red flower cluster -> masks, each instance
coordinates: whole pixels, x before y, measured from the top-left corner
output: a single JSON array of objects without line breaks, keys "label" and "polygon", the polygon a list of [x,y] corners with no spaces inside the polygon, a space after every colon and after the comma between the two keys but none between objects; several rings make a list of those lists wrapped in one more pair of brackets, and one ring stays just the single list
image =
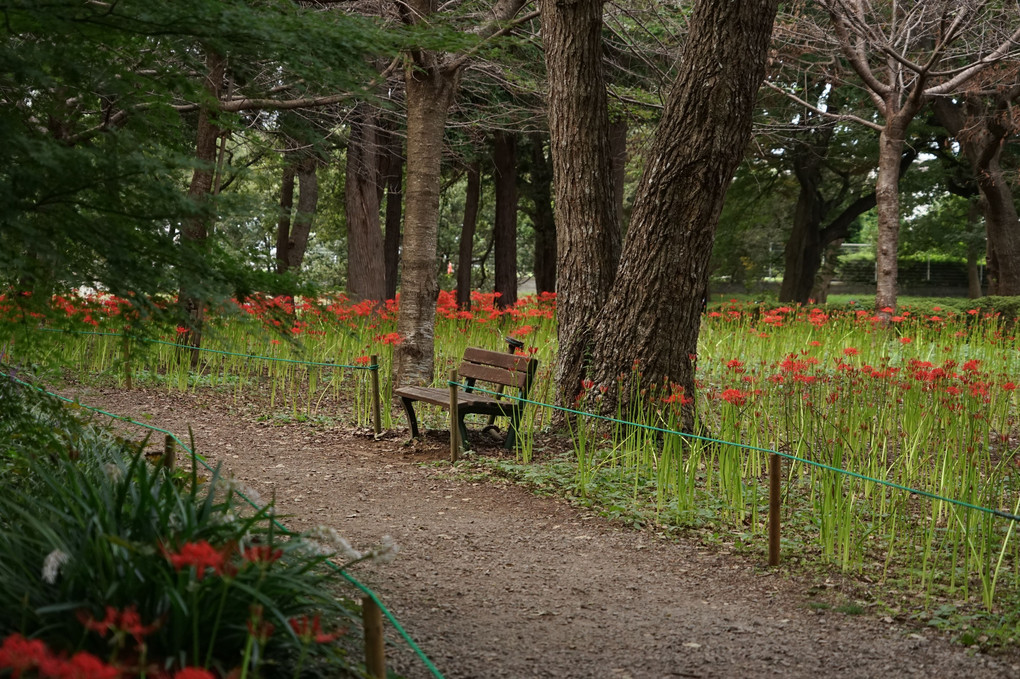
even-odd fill
[{"label": "red flower cluster", "polygon": [[52,653],[42,641],[26,639],[19,634],[15,634],[6,638],[0,646],[0,670],[10,670],[13,679],[20,679],[24,673],[34,671],[37,676],[44,679],[118,679],[120,673],[118,669],[105,663],[98,658],[86,652],[79,652],[68,658]]},{"label": "red flower cluster", "polygon": [[218,550],[210,545],[207,541],[203,541],[185,543],[177,552],[170,552],[164,546],[163,553],[177,571],[187,567],[194,566],[197,580],[203,579],[207,568],[211,568],[217,575],[222,575],[227,564],[227,555],[226,550]]},{"label": "red flower cluster", "polygon": [[316,613],[310,620],[307,615],[296,618],[290,618],[289,624],[296,635],[306,644],[314,642],[321,644],[329,643],[337,639],[346,633],[346,629],[340,629],[331,633],[326,633],[321,630],[320,614]]},{"label": "red flower cluster", "polygon": [[111,630],[125,634],[134,638],[137,644],[141,644],[144,638],[157,629],[160,623],[158,621],[148,625],[143,624],[135,606],[131,605],[120,611],[112,606],[105,606],[105,617],[101,620],[97,620],[89,613],[85,611],[79,611],[78,618],[86,629],[97,632],[101,637],[105,637]]}]

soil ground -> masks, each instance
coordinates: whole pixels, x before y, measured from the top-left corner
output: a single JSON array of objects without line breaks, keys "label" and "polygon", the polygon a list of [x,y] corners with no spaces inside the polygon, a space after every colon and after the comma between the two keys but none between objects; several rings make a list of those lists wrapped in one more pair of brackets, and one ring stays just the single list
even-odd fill
[{"label": "soil ground", "polygon": [[[664,539],[650,532],[624,528],[549,497],[539,497],[516,485],[480,477],[444,463],[448,443],[441,433],[407,447],[405,430],[394,431],[375,441],[370,432],[329,424],[279,422],[257,406],[214,394],[84,388],[63,393],[79,396],[82,403],[169,429],[186,441],[191,426],[198,451],[267,498],[274,497],[287,526],[296,529],[322,524],[334,527],[357,547],[376,544],[383,535],[393,535],[402,550],[394,563],[360,565],[352,574],[371,587],[447,678],[530,677],[611,678],[707,677],[1020,677],[1020,654],[1013,648],[991,655],[955,644],[938,631],[871,614],[847,615],[817,605],[818,582],[790,576],[691,537]],[[430,677],[428,669],[399,642],[389,648],[389,665],[407,677]]]}]

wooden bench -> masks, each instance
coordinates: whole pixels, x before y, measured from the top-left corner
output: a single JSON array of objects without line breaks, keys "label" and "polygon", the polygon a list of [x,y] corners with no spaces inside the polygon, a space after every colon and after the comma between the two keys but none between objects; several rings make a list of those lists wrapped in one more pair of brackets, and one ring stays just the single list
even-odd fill
[{"label": "wooden bench", "polygon": [[[478,414],[507,417],[510,421],[503,447],[513,450],[525,403],[518,399],[526,399],[530,390],[538,363],[536,359],[525,356],[468,347],[465,352],[457,374],[466,384],[465,389],[458,391],[457,403],[458,423],[462,445],[466,446],[468,440],[464,417],[469,414]],[[440,406],[448,410],[450,406],[450,390],[446,388],[408,386],[395,389],[394,394],[400,397],[409,422],[412,438],[420,436],[414,405],[418,401]],[[472,392],[478,380],[495,386],[487,391],[501,391],[505,387],[517,390],[517,394],[502,398],[490,394]]]}]

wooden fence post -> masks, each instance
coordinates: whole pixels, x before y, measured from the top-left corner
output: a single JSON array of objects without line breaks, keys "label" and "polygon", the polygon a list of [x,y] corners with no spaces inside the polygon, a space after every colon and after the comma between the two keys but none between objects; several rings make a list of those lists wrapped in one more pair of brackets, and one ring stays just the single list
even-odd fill
[{"label": "wooden fence post", "polygon": [[172,435],[166,433],[164,440],[164,452],[160,461],[160,465],[171,471],[175,468],[176,460],[176,446],[175,441]]},{"label": "wooden fence post", "polygon": [[449,374],[450,404],[449,410],[450,414],[449,431],[450,429],[450,450],[451,462],[455,462],[458,460],[460,445],[459,437],[458,398],[458,390],[459,386],[457,369],[451,369]]},{"label": "wooden fence post", "polygon": [[777,453],[770,454],[769,473],[770,482],[769,491],[769,514],[768,523],[769,545],[769,566],[778,566],[780,561],[780,523],[781,501],[781,458]]},{"label": "wooden fence post", "polygon": [[364,631],[366,668],[368,675],[374,679],[385,679],[386,675],[385,662],[385,651],[382,614],[381,609],[372,597],[365,596],[362,600],[362,612]]},{"label": "wooden fence post", "polygon": [[380,388],[378,359],[378,355],[371,355],[370,358],[372,401],[373,429],[376,436],[381,434]]}]

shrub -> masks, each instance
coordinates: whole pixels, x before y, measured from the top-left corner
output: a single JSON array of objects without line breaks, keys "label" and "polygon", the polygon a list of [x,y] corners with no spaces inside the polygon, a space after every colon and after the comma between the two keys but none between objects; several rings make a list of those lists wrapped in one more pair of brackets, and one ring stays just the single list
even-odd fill
[{"label": "shrub", "polygon": [[323,565],[336,551],[360,559],[334,532],[331,545],[283,533],[275,522],[271,504],[256,509],[239,505],[236,486],[215,472],[205,481],[194,471],[184,477],[147,463],[141,447],[70,415],[53,400],[4,379],[0,382],[0,458],[5,469],[0,481],[0,603],[0,638],[40,641],[59,658],[84,653],[106,660],[125,676],[158,676],[188,667],[205,667],[220,675],[239,670],[239,676],[297,676],[308,659],[328,660],[330,677],[349,669],[343,644],[333,643],[354,612],[353,602],[335,595],[334,573]]}]

